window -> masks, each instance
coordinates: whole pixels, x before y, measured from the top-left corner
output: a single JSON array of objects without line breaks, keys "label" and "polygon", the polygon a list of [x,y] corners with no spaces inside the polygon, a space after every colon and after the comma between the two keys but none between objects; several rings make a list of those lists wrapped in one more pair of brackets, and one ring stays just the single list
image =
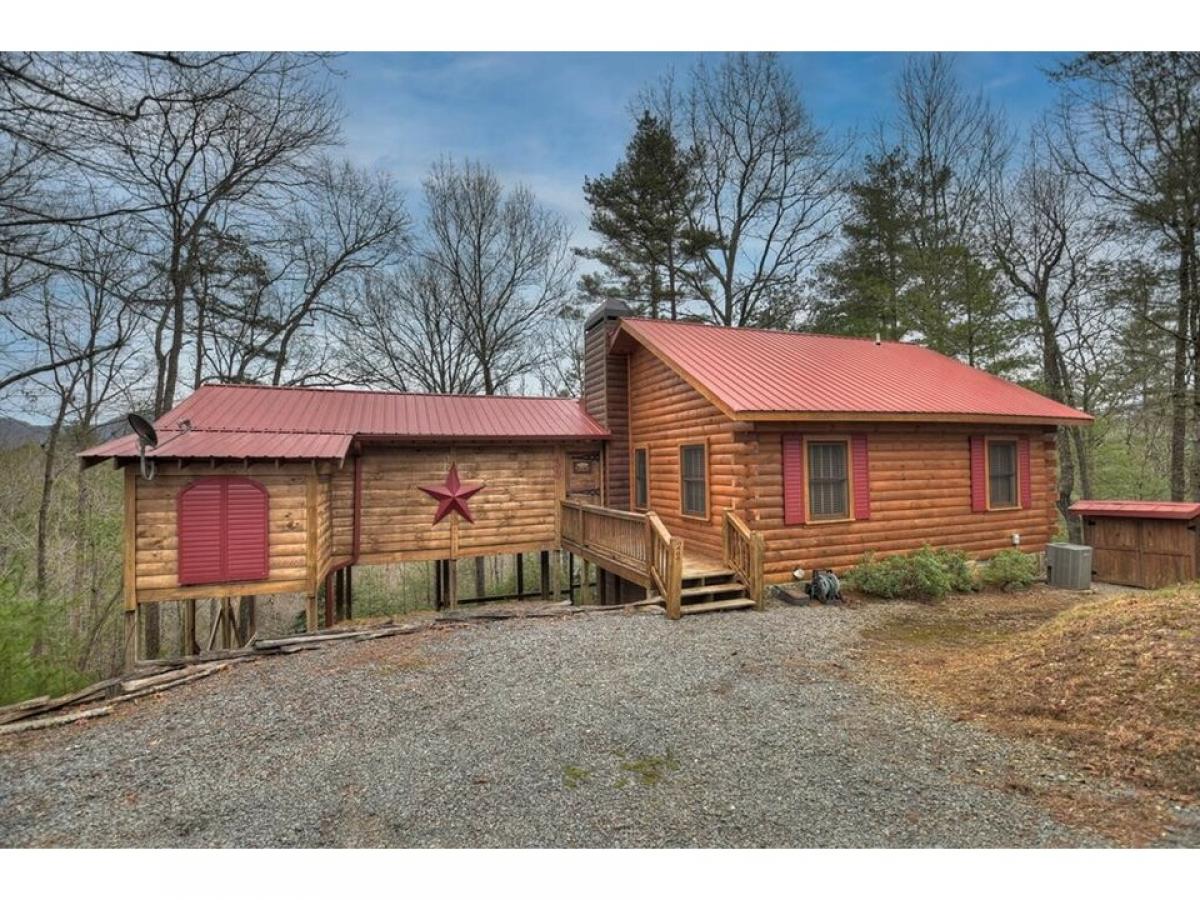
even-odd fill
[{"label": "window", "polygon": [[849,508],[848,446],[846,440],[832,441],[808,441],[808,490],[810,519],[815,521],[846,519],[850,517]]},{"label": "window", "polygon": [[648,500],[648,464],[646,448],[639,448],[634,450],[634,506],[638,509],[647,509],[649,505]]},{"label": "window", "polygon": [[177,500],[178,556],[178,580],[180,585],[189,585],[262,580],[268,578],[268,494],[262,484],[248,478],[237,476],[212,476],[197,479],[180,491]]},{"label": "window", "polygon": [[988,485],[988,508],[1012,508],[1017,506],[1017,445],[1015,441],[1003,440],[988,440],[987,445]]},{"label": "window", "polygon": [[684,515],[707,518],[708,514],[706,478],[707,474],[706,457],[706,445],[702,444],[682,445],[680,449],[681,463],[681,510]]}]

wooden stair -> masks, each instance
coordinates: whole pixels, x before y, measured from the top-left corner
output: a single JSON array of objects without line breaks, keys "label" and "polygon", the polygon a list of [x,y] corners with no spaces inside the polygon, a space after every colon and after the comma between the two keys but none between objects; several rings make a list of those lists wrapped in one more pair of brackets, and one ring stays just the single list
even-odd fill
[{"label": "wooden stair", "polygon": [[[681,612],[684,615],[754,608],[755,602],[746,595],[746,587],[732,570],[714,570],[691,576],[685,575],[682,581],[681,600]],[[660,605],[664,602],[661,596],[655,595],[649,600]]]}]

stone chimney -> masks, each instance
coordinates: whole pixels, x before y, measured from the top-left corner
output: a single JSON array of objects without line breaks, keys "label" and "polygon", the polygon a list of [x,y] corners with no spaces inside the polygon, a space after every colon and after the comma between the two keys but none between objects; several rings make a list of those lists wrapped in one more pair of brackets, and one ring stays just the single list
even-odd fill
[{"label": "stone chimney", "polygon": [[628,306],[620,300],[608,300],[589,315],[584,325],[584,359],[583,400],[586,411],[613,432],[606,448],[605,461],[606,502],[608,506],[628,510],[630,501],[628,375],[626,355],[610,353],[608,349],[609,338],[616,329],[620,318],[632,315]]}]

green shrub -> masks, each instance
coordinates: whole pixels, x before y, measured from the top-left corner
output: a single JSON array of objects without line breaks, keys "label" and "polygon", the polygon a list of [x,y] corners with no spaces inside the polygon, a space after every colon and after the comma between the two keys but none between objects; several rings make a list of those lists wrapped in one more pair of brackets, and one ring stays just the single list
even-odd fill
[{"label": "green shrub", "polygon": [[933,553],[942,566],[950,580],[950,593],[968,593],[977,590],[979,586],[973,567],[966,553],[962,551],[945,549],[936,549]]},{"label": "green shrub", "polygon": [[986,562],[981,573],[981,581],[988,586],[1011,590],[1027,588],[1035,581],[1039,574],[1039,565],[1036,556],[1022,552],[1014,548],[1001,551]]},{"label": "green shrub", "polygon": [[953,593],[969,592],[975,589],[975,581],[966,555],[958,551],[936,550],[927,545],[907,555],[895,555],[877,561],[872,553],[867,553],[859,564],[846,574],[848,587],[866,594],[887,599],[936,600]]}]

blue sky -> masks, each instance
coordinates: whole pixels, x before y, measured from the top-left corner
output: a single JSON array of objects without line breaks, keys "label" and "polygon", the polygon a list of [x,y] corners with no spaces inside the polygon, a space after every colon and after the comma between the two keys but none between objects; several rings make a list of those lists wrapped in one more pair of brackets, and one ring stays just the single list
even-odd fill
[{"label": "blue sky", "polygon": [[[419,184],[430,163],[443,154],[476,159],[495,168],[506,181],[523,181],[546,203],[568,216],[578,243],[586,240],[586,210],[581,191],[584,176],[610,171],[621,156],[632,129],[629,106],[640,88],[674,67],[683,74],[695,61],[697,54],[669,53],[352,53],[341,57],[335,65],[346,74],[341,84],[345,115],[345,153],[356,162],[391,172],[419,210]],[[834,131],[868,131],[892,113],[893,86],[906,57],[900,53],[783,53],[815,120]],[[1035,53],[956,53],[957,72],[966,87],[981,90],[1006,112],[1012,125],[1020,127],[1034,121],[1053,101],[1056,91],[1043,72],[1071,54]]]}]

